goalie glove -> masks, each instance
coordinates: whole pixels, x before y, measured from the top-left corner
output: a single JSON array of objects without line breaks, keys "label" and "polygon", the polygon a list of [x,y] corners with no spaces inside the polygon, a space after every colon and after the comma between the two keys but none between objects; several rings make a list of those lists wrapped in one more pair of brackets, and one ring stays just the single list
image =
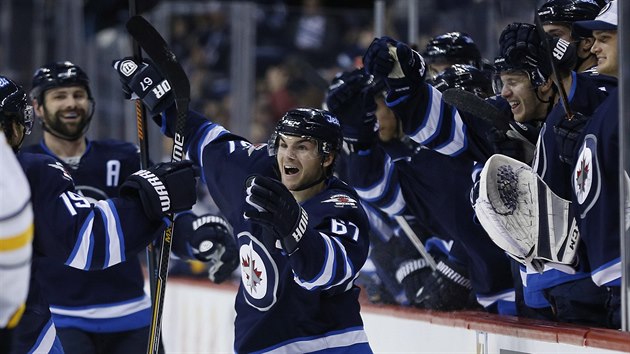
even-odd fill
[{"label": "goalie glove", "polygon": [[555,195],[532,169],[527,165],[509,157],[497,154],[492,156],[486,163],[480,177],[479,195],[475,204],[475,212],[478,219],[492,240],[510,256],[519,262],[539,272],[543,272],[545,264],[570,273],[575,273],[572,267],[574,263],[579,239],[579,235],[570,202]]},{"label": "goalie glove", "polygon": [[279,240],[282,247],[289,255],[298,250],[299,242],[305,233],[308,222],[308,215],[295,199],[288,189],[280,182],[271,178],[260,176],[250,176],[246,182],[246,202],[257,210],[245,211],[245,218],[264,227],[277,240]]}]

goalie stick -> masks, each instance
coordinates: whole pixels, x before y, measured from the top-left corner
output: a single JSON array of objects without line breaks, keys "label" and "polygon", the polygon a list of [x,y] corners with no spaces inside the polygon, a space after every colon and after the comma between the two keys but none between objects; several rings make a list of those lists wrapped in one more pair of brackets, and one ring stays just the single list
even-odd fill
[{"label": "goalie stick", "polygon": [[[126,25],[128,31],[153,62],[169,84],[174,95],[177,113],[171,161],[178,161],[183,160],[184,132],[190,99],[190,85],[187,75],[165,41],[157,31],[147,20],[140,16],[133,16],[128,21]],[[148,354],[158,354],[165,291],[168,272],[168,265],[170,256],[174,224],[174,215],[170,213],[169,218],[171,222],[165,231],[161,240],[156,279],[155,296],[152,300],[152,318],[150,328],[150,335],[147,350]]]},{"label": "goalie stick", "polygon": [[[145,108],[140,100],[135,100],[135,107],[138,144],[140,149],[140,169],[145,169],[149,167],[148,135],[145,129],[147,125],[146,112]],[[147,262],[150,293],[152,301],[155,297],[155,286],[157,274],[156,260],[158,255],[157,249],[153,243],[148,243],[146,250],[146,256]],[[142,49],[135,39],[132,38],[131,42],[133,53],[133,59],[139,65],[142,61]],[[129,12],[130,18],[136,15],[138,11],[137,1],[133,0],[129,0]]]}]

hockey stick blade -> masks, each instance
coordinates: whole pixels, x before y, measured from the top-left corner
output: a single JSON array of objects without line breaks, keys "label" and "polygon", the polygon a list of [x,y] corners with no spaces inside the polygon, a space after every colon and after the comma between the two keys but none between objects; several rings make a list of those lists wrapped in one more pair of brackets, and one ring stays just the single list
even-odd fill
[{"label": "hockey stick blade", "polygon": [[455,107],[459,111],[467,113],[484,120],[496,128],[502,131],[506,131],[510,129],[509,123],[509,117],[494,106],[483,99],[472,93],[461,89],[451,88],[444,91],[442,94],[443,101],[448,104]]},{"label": "hockey stick blade", "polygon": [[[163,38],[152,25],[141,16],[132,16],[127,23],[127,30],[137,42],[141,46],[163,76],[170,83],[175,99],[177,113],[173,147],[171,161],[179,161],[183,159],[184,132],[190,99],[190,83],[185,72]],[[161,241],[160,253],[158,261],[156,280],[155,297],[152,304],[152,317],[150,327],[150,334],[147,349],[147,354],[157,354],[159,350],[160,337],[164,300],[172,242],[174,222],[174,215],[170,213],[169,218],[171,222],[165,231]]]}]

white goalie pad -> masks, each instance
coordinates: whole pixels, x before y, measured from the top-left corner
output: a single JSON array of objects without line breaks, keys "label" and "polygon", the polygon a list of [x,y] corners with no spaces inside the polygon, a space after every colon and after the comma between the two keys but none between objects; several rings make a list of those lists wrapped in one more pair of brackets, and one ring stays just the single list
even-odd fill
[{"label": "white goalie pad", "polygon": [[563,199],[554,194],[533,170],[528,165],[504,155],[496,154],[487,161],[480,175],[479,196],[475,203],[475,211],[478,219],[494,243],[519,262],[542,273],[545,265],[571,273],[575,272],[571,266],[574,262],[579,238],[579,234],[573,214],[571,202]]}]

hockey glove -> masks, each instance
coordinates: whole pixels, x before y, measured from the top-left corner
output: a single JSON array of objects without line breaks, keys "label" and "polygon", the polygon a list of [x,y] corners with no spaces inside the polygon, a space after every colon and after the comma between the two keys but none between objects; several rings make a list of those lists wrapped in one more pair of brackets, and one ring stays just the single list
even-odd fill
[{"label": "hockey glove", "polygon": [[420,54],[404,43],[396,41],[388,37],[373,40],[364,57],[364,61],[367,72],[379,79],[385,77],[385,82],[388,88],[388,100],[391,101],[409,94],[415,88],[423,84],[426,71],[426,66],[424,60]]},{"label": "hockey glove", "polygon": [[531,24],[523,23],[511,23],[504,29],[499,38],[500,50],[500,56],[505,58],[508,63],[513,64],[525,62],[534,67],[538,67],[540,60],[544,59],[541,55],[542,43],[535,26]]},{"label": "hockey glove", "polygon": [[308,215],[295,199],[290,192],[281,182],[267,177],[259,176],[251,176],[247,179],[246,186],[246,202],[257,209],[245,212],[245,217],[255,223],[257,223],[266,228],[273,236],[276,240],[280,240],[281,247],[289,254],[292,254],[299,247],[299,242],[303,236],[308,222]]},{"label": "hockey glove", "polygon": [[438,263],[437,269],[433,271],[427,280],[425,285],[416,293],[415,304],[428,309],[443,311],[451,311],[464,309],[470,306],[469,299],[472,288],[470,280],[467,277],[467,271],[464,266],[454,261],[446,259]]},{"label": "hockey glove", "polygon": [[139,66],[130,56],[119,60],[115,60],[112,64],[114,68],[118,73],[126,99],[140,99],[147,108],[152,116],[157,115],[164,111],[174,103],[174,96],[169,83],[150,62],[143,61]]},{"label": "hockey glove", "polygon": [[210,214],[196,217],[192,214],[185,214],[178,217],[175,223],[176,227],[175,231],[176,237],[186,237],[191,256],[200,261],[209,263],[208,278],[215,283],[219,284],[229,278],[238,265],[238,250],[234,238],[226,221],[222,217]]},{"label": "hockey glove", "polygon": [[343,137],[351,151],[367,150],[377,142],[376,105],[374,98],[377,89],[373,81],[373,78],[362,69],[356,69],[353,71],[344,73],[335,77],[327,92],[325,101],[328,110],[332,113],[340,120],[343,131]]},{"label": "hockey glove", "polygon": [[581,143],[580,137],[583,129],[589,118],[579,113],[574,113],[572,120],[562,119],[554,128],[559,155],[559,159],[563,162],[572,165],[574,161],[577,146]]},{"label": "hockey glove", "polygon": [[418,292],[424,285],[431,273],[431,269],[425,258],[419,258],[415,259],[409,259],[399,264],[395,273],[396,279],[402,286],[408,300],[413,303],[414,300]]},{"label": "hockey glove", "polygon": [[525,125],[521,123],[510,122],[510,130],[506,131],[503,131],[493,127],[487,132],[487,139],[492,145],[494,153],[505,155],[529,164],[533,160],[535,149],[535,144],[528,139],[530,132],[538,132],[538,129],[530,125]]},{"label": "hockey glove", "polygon": [[177,162],[160,163],[145,170],[140,170],[129,176],[121,186],[120,193],[122,197],[139,198],[142,204],[145,213],[150,220],[161,220],[166,214],[188,210],[196,203],[196,182],[195,178],[198,174],[191,161],[185,160]]}]

